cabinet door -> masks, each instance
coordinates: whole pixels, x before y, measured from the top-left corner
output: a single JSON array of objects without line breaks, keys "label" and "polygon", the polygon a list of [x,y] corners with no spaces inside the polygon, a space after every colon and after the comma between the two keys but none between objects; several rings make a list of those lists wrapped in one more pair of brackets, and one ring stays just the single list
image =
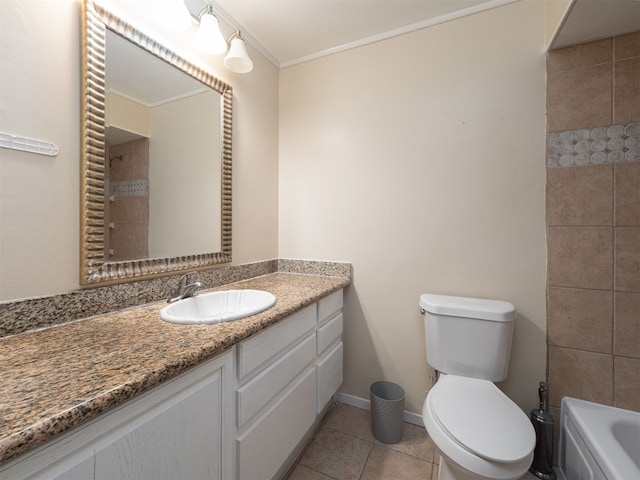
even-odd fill
[{"label": "cabinet door", "polygon": [[324,355],[326,349],[334,343],[338,339],[341,337],[343,330],[343,315],[341,312],[324,325],[317,329],[317,353],[320,355]]},{"label": "cabinet door", "polygon": [[46,444],[0,466],[0,480],[93,480],[94,464],[93,452],[89,449],[78,449],[77,445],[68,438],[50,445]]},{"label": "cabinet door", "polygon": [[341,385],[343,380],[343,343],[339,342],[317,363],[317,413],[320,413]]},{"label": "cabinet door", "polygon": [[317,303],[318,307],[317,318],[318,316],[318,324],[322,324],[326,320],[333,316],[333,315],[341,310],[343,306],[343,290],[341,289],[322,299]]},{"label": "cabinet door", "polygon": [[235,386],[233,352],[229,351],[203,363],[123,404],[63,434],[18,458],[0,466],[0,479],[88,480],[93,479],[198,479],[235,478],[235,468],[233,391]]},{"label": "cabinet door", "polygon": [[282,357],[237,390],[237,408],[238,428],[240,428],[275,397],[280,392],[306,367],[315,359],[315,335],[311,335]]},{"label": "cabinet door", "polygon": [[[51,480],[84,480],[93,479],[94,471],[94,458],[92,457],[88,459],[60,475]],[[45,478],[51,479],[51,477],[47,476],[51,473],[49,472]]]},{"label": "cabinet door", "polygon": [[268,480],[273,478],[313,424],[316,418],[315,407],[315,371],[311,366],[291,387],[277,403],[250,427],[248,431],[238,439],[238,461],[239,465],[238,478],[244,480]]},{"label": "cabinet door", "polygon": [[225,460],[223,456],[227,446],[223,445],[224,417],[228,402],[223,395],[232,393],[225,391],[224,376],[231,375],[231,369],[224,371],[224,366],[219,366],[204,376],[174,392],[135,415],[114,419],[119,425],[107,434],[100,443],[106,445],[95,452],[95,480],[110,479],[207,479],[228,478],[223,470]]}]

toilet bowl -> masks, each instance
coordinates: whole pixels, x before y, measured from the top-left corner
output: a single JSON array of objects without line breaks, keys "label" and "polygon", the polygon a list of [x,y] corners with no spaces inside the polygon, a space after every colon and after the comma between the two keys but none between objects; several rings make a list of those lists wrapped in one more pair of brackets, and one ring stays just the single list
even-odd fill
[{"label": "toilet bowl", "polygon": [[516,405],[490,381],[442,374],[426,398],[422,413],[425,426],[442,456],[440,478],[465,479],[496,479],[507,480],[520,478],[531,465],[535,443],[535,435],[530,421],[521,409]]}]

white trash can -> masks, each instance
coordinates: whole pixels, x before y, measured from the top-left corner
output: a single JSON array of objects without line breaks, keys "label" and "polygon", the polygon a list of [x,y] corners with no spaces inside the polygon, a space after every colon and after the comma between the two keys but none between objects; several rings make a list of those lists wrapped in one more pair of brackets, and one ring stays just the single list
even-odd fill
[{"label": "white trash can", "polygon": [[372,433],[376,439],[386,444],[392,444],[397,443],[402,439],[403,427],[403,420],[405,393],[404,389],[400,385],[387,381],[378,381],[370,384],[371,415]]}]

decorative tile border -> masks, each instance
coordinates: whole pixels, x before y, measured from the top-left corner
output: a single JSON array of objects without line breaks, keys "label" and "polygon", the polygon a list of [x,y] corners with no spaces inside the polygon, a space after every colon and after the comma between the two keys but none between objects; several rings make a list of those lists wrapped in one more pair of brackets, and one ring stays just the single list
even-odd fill
[{"label": "decorative tile border", "polygon": [[607,127],[598,127],[591,129],[572,130],[560,132],[550,132],[547,136],[547,165],[551,168],[573,166],[594,165],[610,163],[631,162],[640,162],[640,123],[632,123],[627,125],[615,125]]},{"label": "decorative tile border", "polygon": [[[0,337],[17,334],[30,330],[48,327],[55,325],[165,299],[173,294],[179,278],[184,272],[175,275],[102,287],[78,290],[64,294],[0,302]],[[196,272],[196,277],[203,285],[204,290],[265,275],[280,272],[351,278],[351,264],[329,262],[290,260],[269,260],[259,262],[200,270]]]},{"label": "decorative tile border", "polygon": [[149,196],[149,179],[137,179],[135,180],[129,180],[114,182],[110,182],[109,187],[109,194],[116,196]]}]

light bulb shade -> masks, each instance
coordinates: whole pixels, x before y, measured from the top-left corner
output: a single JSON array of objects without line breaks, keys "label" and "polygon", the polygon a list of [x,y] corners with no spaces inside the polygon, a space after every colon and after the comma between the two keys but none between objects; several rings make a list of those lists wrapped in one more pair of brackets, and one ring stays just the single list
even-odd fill
[{"label": "light bulb shade", "polygon": [[175,30],[186,30],[192,26],[192,17],[183,0],[161,0],[152,4],[152,11],[157,21]]},{"label": "light bulb shade", "polygon": [[239,37],[235,37],[231,41],[228,53],[224,59],[224,66],[235,73],[249,73],[253,68],[253,64],[247,53],[246,45],[243,39]]},{"label": "light bulb shade", "polygon": [[202,51],[209,54],[221,54],[226,50],[227,44],[220,30],[218,20],[213,14],[206,12],[200,17],[200,24],[194,38],[197,47]]}]

